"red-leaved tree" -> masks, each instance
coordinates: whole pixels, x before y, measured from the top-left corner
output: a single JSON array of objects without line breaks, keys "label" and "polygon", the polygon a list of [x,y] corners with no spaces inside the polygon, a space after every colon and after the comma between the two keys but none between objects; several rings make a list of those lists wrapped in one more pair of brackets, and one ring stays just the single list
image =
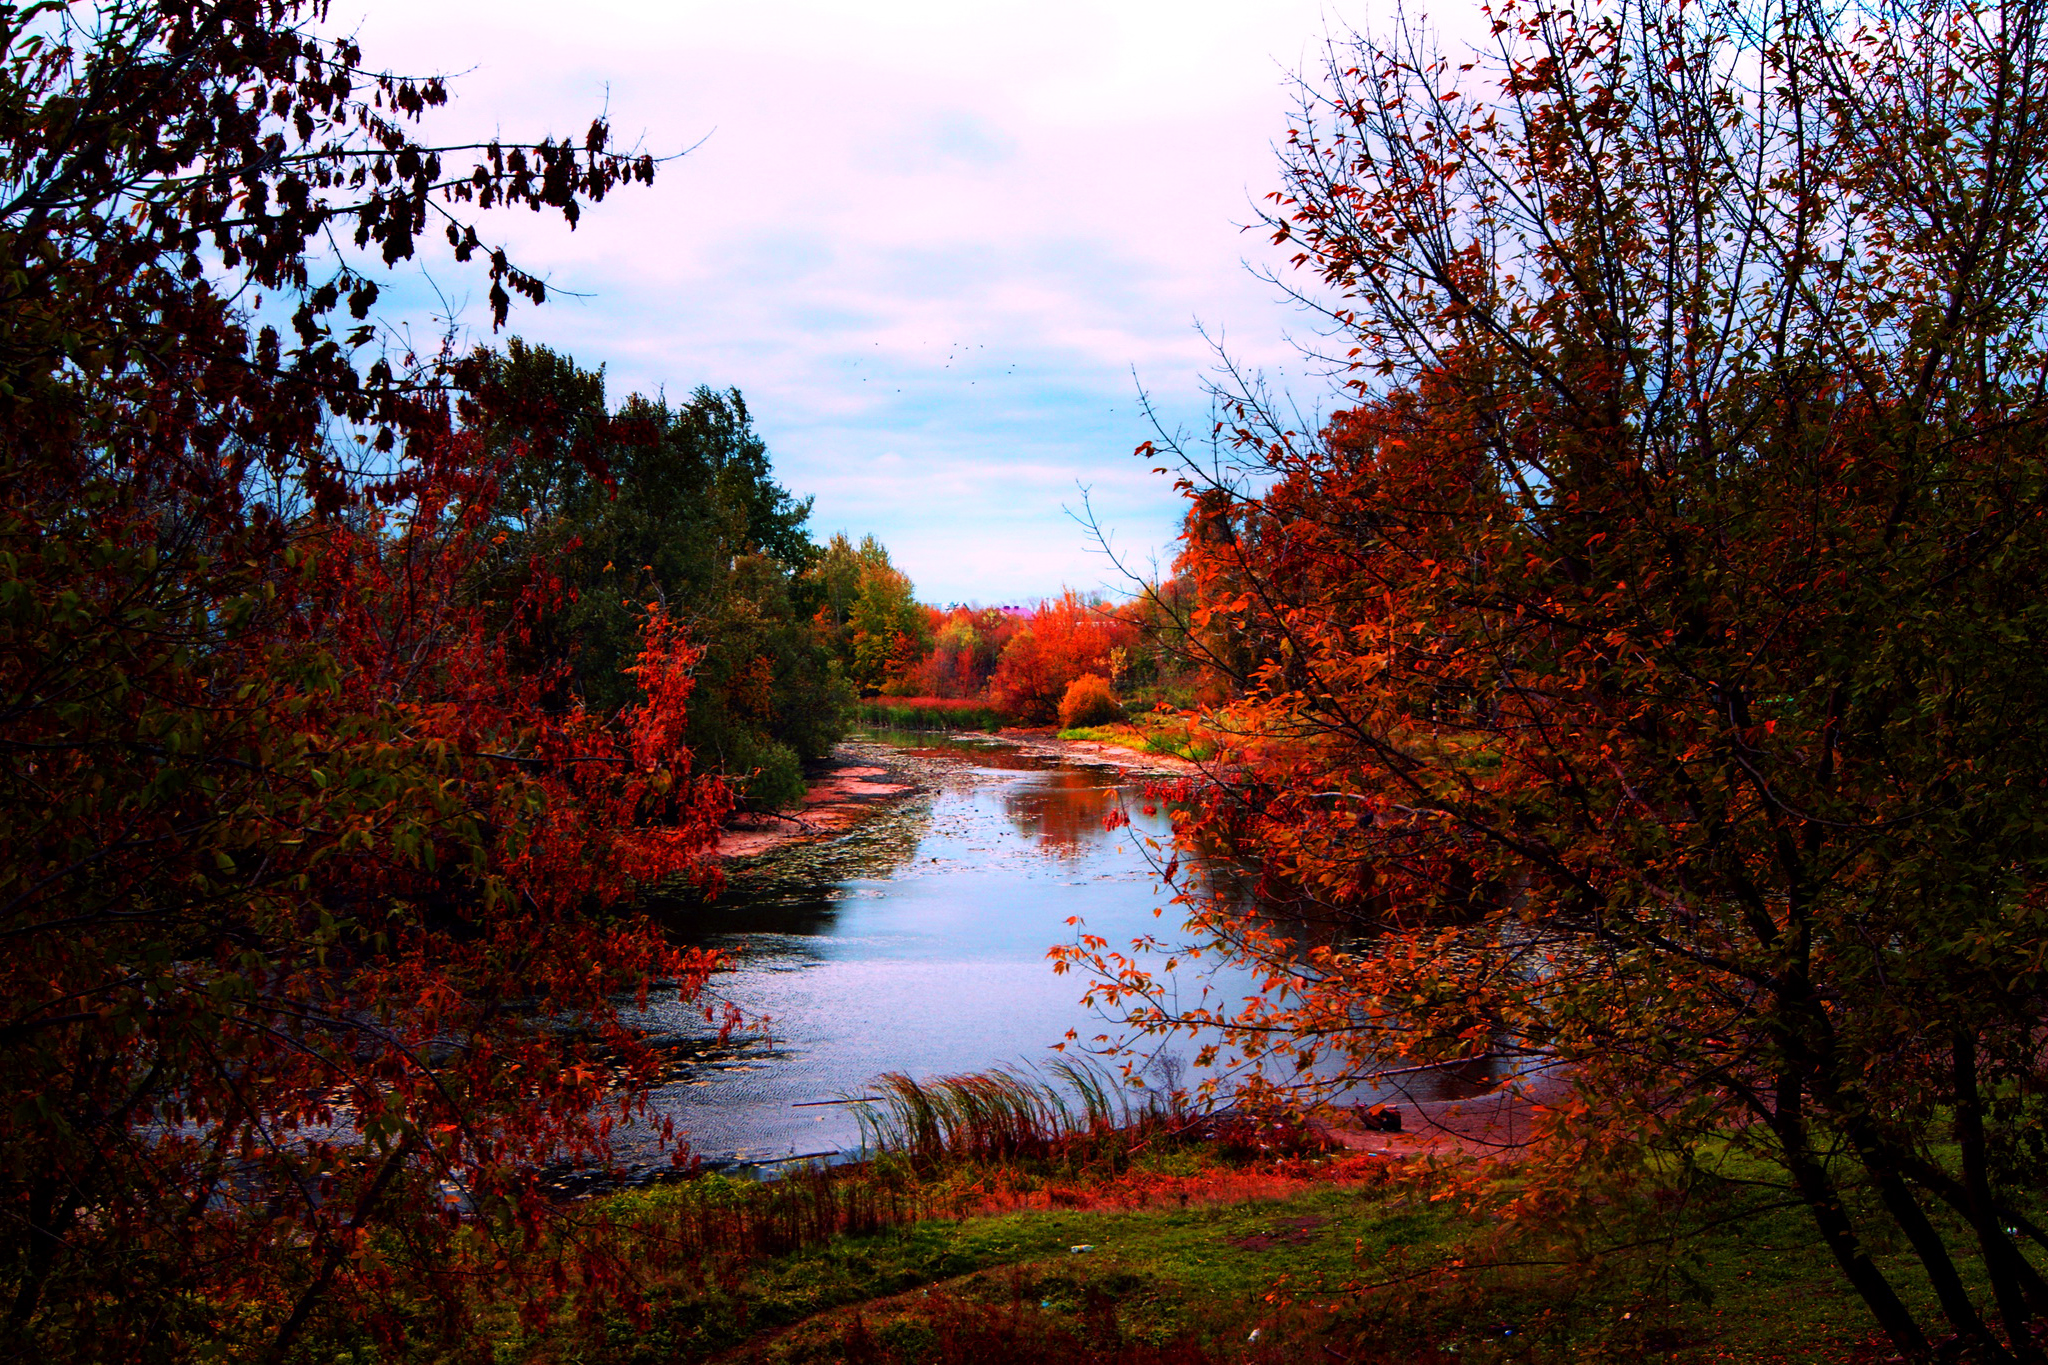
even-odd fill
[{"label": "red-leaved tree", "polygon": [[[409,138],[406,122],[445,97],[440,81],[366,73],[353,43],[312,34],[308,4],[164,2],[0,7],[0,692],[0,1089],[0,1336],[12,1354],[45,1358],[284,1358],[316,1323],[331,1341],[466,1334],[461,1313],[479,1285],[549,1293],[534,1173],[545,1163],[597,1160],[650,1072],[615,1003],[655,987],[692,993],[710,968],[618,909],[633,886],[697,868],[726,800],[678,743],[695,651],[653,610],[637,665],[645,702],[615,717],[540,706],[547,680],[508,666],[505,618],[534,624],[551,608],[545,565],[518,604],[478,602],[474,588],[497,473],[449,421],[441,373],[367,351],[376,288],[367,271],[444,234],[457,260],[487,259],[495,311],[543,289],[454,215],[462,203],[562,211],[653,173],[647,157],[611,153],[601,122],[576,141],[431,149]],[[241,310],[261,290],[284,334]]]},{"label": "red-leaved tree", "polygon": [[998,708],[1031,724],[1047,724],[1057,719],[1060,703],[1071,683],[1086,673],[1106,678],[1116,671],[1111,656],[1117,649],[1129,650],[1136,642],[1136,632],[1123,617],[1067,588],[1058,598],[1044,601],[1006,645],[989,682],[989,697]]},{"label": "red-leaved tree", "polygon": [[1400,1067],[1487,1058],[1518,1086],[1550,1078],[1538,1143],[1505,1210],[1549,1214],[1657,1181],[1727,1205],[1766,1182],[1805,1207],[1842,1273],[1902,1354],[1927,1359],[1943,1334],[1972,1359],[2039,1360],[2048,1236],[2034,1219],[2048,1093],[2040,1024],[2048,1004],[2048,676],[2048,231],[2048,9],[1941,2],[1924,6],[1498,5],[1491,49],[1455,62],[1412,32],[1343,52],[1305,96],[1270,225],[1311,278],[1347,380],[1346,411],[1303,433],[1241,393],[1229,413],[1242,462],[1219,478],[1190,460],[1185,567],[1198,605],[1187,639],[1239,692],[1210,722],[1234,742],[1217,784],[1182,817],[1188,841],[1258,861],[1268,899],[1260,913],[1184,885],[1198,936],[1258,969],[1266,989],[1239,1009],[1179,1013],[1157,980],[1095,939],[1074,952],[1145,1027],[1217,1028],[1221,1051],[1312,1089]]}]

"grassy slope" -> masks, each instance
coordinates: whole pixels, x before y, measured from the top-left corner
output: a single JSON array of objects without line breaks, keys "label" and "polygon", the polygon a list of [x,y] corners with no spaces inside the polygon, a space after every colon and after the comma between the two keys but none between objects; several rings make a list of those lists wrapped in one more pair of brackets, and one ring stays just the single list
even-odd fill
[{"label": "grassy slope", "polygon": [[1196,737],[1192,729],[1176,718],[1159,717],[1142,712],[1134,721],[1060,730],[1056,737],[1062,740],[1084,740],[1108,744],[1142,753],[1168,755],[1196,762],[1206,761],[1215,754],[1213,743]]},{"label": "grassy slope", "polygon": [[[612,1364],[706,1360],[821,1361],[1034,1360],[1389,1362],[1640,1360],[1777,1362],[1881,1360],[1889,1355],[1796,1210],[1762,1213],[1672,1249],[1657,1246],[1566,1269],[1542,1265],[1428,1275],[1362,1294],[1356,1288],[1476,1252],[1490,1228],[1466,1221],[1423,1180],[1337,1187],[1298,1179],[1259,1199],[1203,1204],[1201,1179],[1168,1183],[1164,1203],[1144,1208],[1037,1208],[966,1218],[935,1218],[709,1272],[703,1265],[661,1277],[642,1325],[614,1315],[600,1325],[498,1343],[498,1359]],[[663,1202],[705,1196],[666,1190],[614,1200],[617,1209],[643,1215]]]}]

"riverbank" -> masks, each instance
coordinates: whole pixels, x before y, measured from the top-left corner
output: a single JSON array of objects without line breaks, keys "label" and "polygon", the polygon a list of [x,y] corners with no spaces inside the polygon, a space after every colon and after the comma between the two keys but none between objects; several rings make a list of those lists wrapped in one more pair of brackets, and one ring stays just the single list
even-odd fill
[{"label": "riverbank", "polygon": [[995,733],[994,738],[1017,746],[1020,750],[1054,759],[1113,766],[1142,778],[1169,779],[1205,775],[1202,765],[1176,755],[1156,753],[1127,745],[1100,740],[1059,738],[1058,732],[1048,729],[1006,728]]},{"label": "riverbank", "polygon": [[[740,813],[729,820],[714,849],[714,856],[724,862],[748,861],[788,845],[836,838],[896,804],[932,791],[943,764],[913,748],[855,738],[840,742],[826,762],[808,775],[806,795],[799,806],[789,811]],[[1061,740],[1053,730],[1007,729],[996,732],[947,732],[943,740],[998,745],[1045,760],[1116,768],[1139,779],[1169,780],[1202,775],[1201,766],[1176,756],[1147,753],[1114,744],[1090,740]]]},{"label": "riverbank", "polygon": [[929,784],[897,747],[849,739],[834,747],[830,760],[808,776],[804,801],[792,811],[741,813],[732,818],[720,835],[713,854],[723,862],[753,858],[788,844],[823,839],[843,834],[867,818],[896,803],[929,790]]},{"label": "riverbank", "polygon": [[[912,1363],[1195,1365],[1297,1365],[1305,1361],[1559,1365],[1576,1361],[1871,1365],[1890,1356],[1800,1213],[1760,1199],[1740,1181],[1699,1183],[1675,1202],[1654,1189],[1617,1190],[1593,1222],[1501,1216],[1514,1197],[1511,1176],[1488,1185],[1471,1167],[1326,1154],[1250,1157],[1210,1143],[1150,1146],[1117,1162],[893,1165],[802,1173],[773,1187],[715,1177],[615,1197],[589,1207],[582,1224],[607,1228],[638,1267],[639,1309],[582,1317],[572,1301],[549,1323],[491,1343],[499,1361],[647,1365],[657,1362]],[[1886,1253],[1888,1274],[1906,1268]]]}]

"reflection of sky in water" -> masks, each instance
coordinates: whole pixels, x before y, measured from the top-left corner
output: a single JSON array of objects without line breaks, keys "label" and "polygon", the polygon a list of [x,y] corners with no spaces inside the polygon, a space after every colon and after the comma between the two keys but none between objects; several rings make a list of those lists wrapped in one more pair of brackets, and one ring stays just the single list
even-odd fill
[{"label": "reflection of sky in water", "polygon": [[[689,939],[726,950],[737,965],[716,979],[716,990],[753,1018],[767,1017],[770,1037],[712,1049],[652,1097],[656,1109],[673,1115],[700,1154],[766,1157],[850,1148],[860,1137],[849,1107],[809,1103],[858,1093],[879,1073],[900,1070],[920,1078],[1046,1060],[1070,1027],[1087,1041],[1115,1027],[1079,1004],[1086,978],[1053,973],[1046,950],[1074,940],[1073,915],[1117,949],[1141,934],[1173,940],[1176,921],[1152,914],[1166,900],[1138,843],[1143,835],[1168,842],[1171,823],[1163,810],[1147,815],[1139,786],[1111,767],[1056,766],[1021,752],[957,747],[929,796],[895,806],[839,840],[785,850],[763,874],[739,876],[717,902],[676,911],[676,925]],[[1196,1003],[1206,981],[1219,1003],[1233,1005],[1254,984],[1248,973],[1207,963],[1178,973],[1183,1005]],[[700,1010],[670,1005],[653,1009],[655,1029],[688,1039],[707,1035]],[[1105,832],[1102,817],[1121,801],[1132,818],[1131,827]],[[629,1136],[618,1145],[627,1161],[649,1158]],[[1435,1092],[1439,1077],[1403,1078]],[[1169,1048],[1191,1055],[1184,1037]]]},{"label": "reflection of sky in water", "polygon": [[[1071,915],[1118,943],[1162,927],[1151,911],[1164,900],[1136,836],[1169,837],[1166,814],[1145,815],[1138,789],[1113,768],[1046,766],[1011,752],[962,751],[928,798],[896,809],[841,842],[801,853],[796,871],[736,882],[718,902],[686,911],[690,937],[733,954],[738,968],[717,978],[718,990],[750,1016],[769,1016],[771,1040],[721,1051],[655,1096],[656,1106],[675,1115],[701,1153],[773,1155],[840,1148],[858,1139],[847,1107],[791,1108],[792,1104],[856,1093],[878,1073],[900,1069],[921,1077],[1045,1059],[1070,1027],[1090,1039],[1109,1026],[1078,1003],[1087,981],[1053,973],[1045,955],[1052,945],[1072,941]],[[657,1012],[675,1033],[702,1034],[700,1016],[672,1007]],[[1103,829],[1103,816],[1127,797],[1134,825],[1111,833]]]}]

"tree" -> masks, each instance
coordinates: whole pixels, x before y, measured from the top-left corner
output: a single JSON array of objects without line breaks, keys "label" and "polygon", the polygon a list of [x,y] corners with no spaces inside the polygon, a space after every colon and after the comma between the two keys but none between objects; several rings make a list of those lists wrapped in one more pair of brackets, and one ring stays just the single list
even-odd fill
[{"label": "tree", "polygon": [[411,257],[432,226],[459,260],[486,259],[494,313],[545,290],[457,215],[509,203],[563,213],[654,172],[650,158],[612,152],[601,121],[578,140],[429,148],[406,130],[446,93],[440,81],[368,73],[354,44],[310,32],[316,5],[130,2],[0,6],[0,768],[0,1088],[0,1339],[20,1358],[284,1357],[314,1322],[358,1340],[463,1330],[471,1273],[502,1259],[506,1289],[547,1289],[521,1253],[539,1233],[538,1165],[600,1157],[652,1073],[613,1001],[657,980],[689,995],[711,967],[614,908],[632,885],[696,868],[727,800],[680,744],[696,652],[657,607],[641,619],[637,703],[614,717],[541,705],[552,682],[509,666],[522,635],[557,604],[545,574],[525,590],[507,632],[470,598],[501,473],[449,416],[445,372],[372,351],[373,268]]},{"label": "tree", "polygon": [[912,581],[891,563],[885,547],[872,535],[865,535],[857,548],[843,533],[835,535],[823,550],[814,573],[821,601],[817,619],[833,638],[848,677],[867,695],[875,695],[921,660],[930,648],[930,624],[915,600]]},{"label": "tree", "polygon": [[[2041,1359],[2033,1332],[2048,1290],[2017,1242],[2048,1243],[2025,1211],[2042,1165],[2048,868],[2040,811],[2048,778],[2047,389],[2048,36],[2036,5],[1686,5],[1502,4],[1486,50],[1452,61],[1411,30],[1337,51],[1291,129],[1269,221],[1326,320],[1350,406],[1307,434],[1243,390],[1227,412],[1241,460],[1217,472],[1185,461],[1182,485],[1202,515],[1183,548],[1197,619],[1250,651],[1211,650],[1242,696],[1211,722],[1234,731],[1233,767],[1184,820],[1183,836],[1257,858],[1269,893],[1316,931],[1286,931],[1182,880],[1196,932],[1268,973],[1268,994],[1235,1013],[1176,1015],[1154,982],[1095,939],[1068,955],[1110,974],[1096,990],[1153,1029],[1211,1022],[1268,1074],[1344,1080],[1407,1064],[1493,1055],[1568,1086],[1517,1207],[1554,1207],[1660,1154],[1695,1172],[1718,1140],[1772,1163],[1899,1350],[1923,1359],[1935,1332],[1870,1255],[1873,1243],[1910,1247],[1962,1349],[1984,1359]],[[1990,1294],[1974,1298],[1957,1266],[1979,1257]]]},{"label": "tree", "polygon": [[1012,610],[956,605],[948,609],[929,608],[931,652],[922,659],[907,680],[911,694],[949,698],[981,697],[1006,645],[1021,626],[1020,615]]},{"label": "tree", "polygon": [[1011,638],[989,682],[990,699],[1001,709],[1031,723],[1052,723],[1068,687],[1083,674],[1109,675],[1113,672],[1112,653],[1132,646],[1136,634],[1123,619],[1098,602],[1085,599],[1070,588],[1058,598],[1042,602],[1026,624]]},{"label": "tree", "polygon": [[569,689],[559,701],[606,712],[637,702],[640,693],[626,667],[636,653],[643,604],[656,600],[702,647],[685,742],[702,763],[727,777],[754,803],[791,805],[803,795],[802,761],[822,759],[844,733],[851,697],[839,667],[812,619],[818,590],[808,572],[821,555],[804,528],[811,507],[774,482],[769,456],[740,394],[699,389],[681,407],[635,395],[612,413],[601,374],[581,370],[571,358],[512,338],[501,353],[480,351],[469,359],[464,419],[508,471],[498,498],[502,537],[481,592],[509,606],[538,575],[561,581],[564,602],[549,614],[527,653],[530,668],[559,670]]}]

